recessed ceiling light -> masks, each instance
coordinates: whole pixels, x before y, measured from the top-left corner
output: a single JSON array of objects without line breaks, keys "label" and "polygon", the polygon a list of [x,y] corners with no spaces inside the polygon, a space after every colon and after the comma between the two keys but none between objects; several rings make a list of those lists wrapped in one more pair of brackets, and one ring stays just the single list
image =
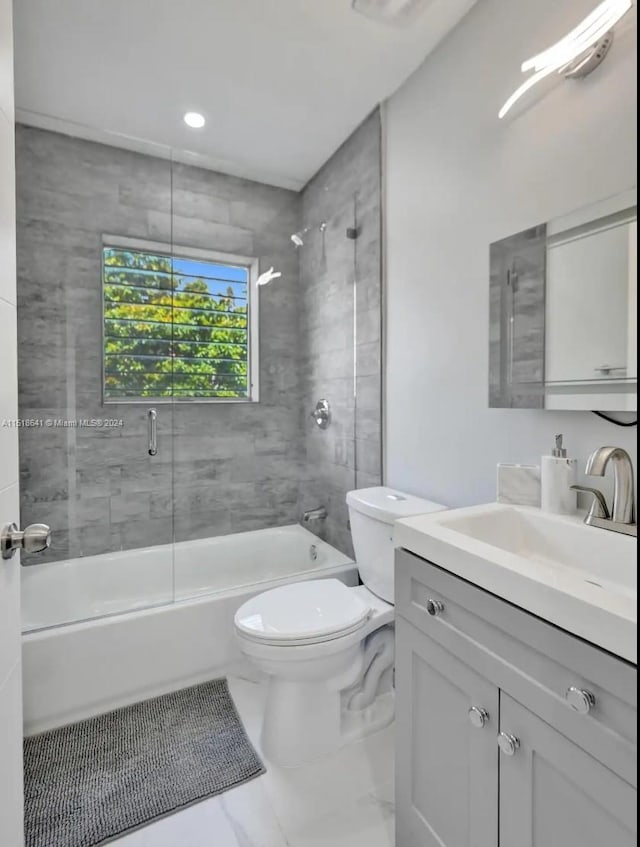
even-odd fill
[{"label": "recessed ceiling light", "polygon": [[206,121],[204,117],[201,113],[195,112],[187,112],[184,116],[183,120],[189,127],[194,128],[201,128],[205,125]]}]

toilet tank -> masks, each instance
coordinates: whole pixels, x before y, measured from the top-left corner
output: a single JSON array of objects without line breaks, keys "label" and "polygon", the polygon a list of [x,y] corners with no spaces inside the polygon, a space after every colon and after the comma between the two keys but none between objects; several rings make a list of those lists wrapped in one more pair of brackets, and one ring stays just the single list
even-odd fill
[{"label": "toilet tank", "polygon": [[375,595],[390,603],[394,603],[394,561],[393,522],[399,519],[446,509],[443,505],[423,499],[386,487],[372,487],[348,492],[346,499],[348,507],[352,540],[354,546],[356,561],[362,581]]}]

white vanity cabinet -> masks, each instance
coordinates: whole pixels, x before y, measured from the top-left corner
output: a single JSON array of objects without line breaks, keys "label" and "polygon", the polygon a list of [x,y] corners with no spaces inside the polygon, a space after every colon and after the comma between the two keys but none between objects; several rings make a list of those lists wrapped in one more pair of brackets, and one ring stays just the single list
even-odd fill
[{"label": "white vanity cabinet", "polygon": [[636,844],[637,667],[574,637],[406,551],[399,550],[396,564],[397,847],[629,847]]}]

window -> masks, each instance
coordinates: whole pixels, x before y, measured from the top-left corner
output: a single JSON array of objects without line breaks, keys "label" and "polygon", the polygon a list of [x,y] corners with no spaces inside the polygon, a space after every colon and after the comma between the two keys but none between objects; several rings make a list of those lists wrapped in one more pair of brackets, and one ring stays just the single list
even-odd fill
[{"label": "window", "polygon": [[163,245],[126,239],[108,239],[102,251],[103,285],[103,395],[105,402],[120,402],[147,398],[216,401],[257,400],[257,310],[252,303],[257,275],[257,263],[251,259],[183,248],[171,250]]}]

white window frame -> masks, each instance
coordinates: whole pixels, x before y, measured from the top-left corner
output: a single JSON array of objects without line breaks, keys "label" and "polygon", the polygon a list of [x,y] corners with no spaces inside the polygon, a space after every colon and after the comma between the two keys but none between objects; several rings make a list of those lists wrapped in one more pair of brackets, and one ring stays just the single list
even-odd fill
[{"label": "white window frame", "polygon": [[[185,404],[202,403],[206,404],[253,403],[259,402],[259,349],[259,258],[181,245],[171,245],[166,243],[114,235],[104,234],[102,238],[101,258],[100,262],[101,272],[101,392],[103,405],[138,404]],[[216,262],[222,264],[245,268],[248,272],[247,296],[248,396],[243,398],[155,397],[109,398],[105,396],[105,332],[103,262],[103,252],[105,248],[121,249],[156,253],[164,256]]]}]

